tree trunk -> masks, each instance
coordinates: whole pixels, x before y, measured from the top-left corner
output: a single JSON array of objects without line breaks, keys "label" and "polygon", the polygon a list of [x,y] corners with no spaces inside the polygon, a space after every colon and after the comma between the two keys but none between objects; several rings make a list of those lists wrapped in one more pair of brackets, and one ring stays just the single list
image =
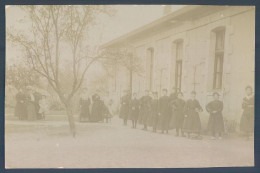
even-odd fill
[{"label": "tree trunk", "polygon": [[70,131],[74,138],[76,136],[76,132],[75,121],[74,120],[72,106],[71,105],[67,105],[66,108],[66,110],[68,118],[70,129]]}]

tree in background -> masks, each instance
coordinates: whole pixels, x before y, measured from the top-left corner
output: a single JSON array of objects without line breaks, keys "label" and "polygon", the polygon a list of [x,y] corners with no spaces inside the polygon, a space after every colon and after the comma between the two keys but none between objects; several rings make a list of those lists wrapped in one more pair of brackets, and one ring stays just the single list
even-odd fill
[{"label": "tree in background", "polygon": [[33,70],[23,66],[19,65],[13,65],[6,68],[6,83],[7,85],[11,85],[15,87],[18,91],[20,88],[24,88],[27,86],[39,86],[40,83],[39,78],[40,75],[38,74],[34,71]]},{"label": "tree in background", "polygon": [[129,48],[125,47],[121,47],[119,48],[112,48],[106,49],[102,52],[100,56],[104,58],[101,59],[101,62],[107,71],[109,75],[109,76],[114,77],[115,81],[115,88],[116,86],[116,79],[117,81],[116,75],[120,66],[125,68],[128,70],[129,74],[129,87],[130,93],[132,93],[132,89],[133,73],[137,73],[135,74],[140,75],[143,73],[143,69],[142,65],[140,61],[140,57],[135,56],[133,52],[133,50],[129,50]]},{"label": "tree in background", "polygon": [[[106,6],[85,5],[73,6],[68,5],[66,6],[45,5],[37,6],[31,5],[33,6],[20,6],[26,13],[31,24],[30,30],[22,31],[7,30],[7,40],[22,47],[27,58],[23,59],[29,63],[31,68],[40,75],[46,78],[49,84],[57,94],[60,100],[65,106],[72,135],[75,137],[76,131],[72,108],[72,101],[75,94],[81,86],[85,78],[85,75],[91,65],[100,58],[94,53],[89,52],[87,48],[89,31],[95,24],[98,15],[102,14],[111,15],[112,11]],[[60,71],[67,71],[71,76],[71,82],[67,85],[66,80],[67,76]]]}]

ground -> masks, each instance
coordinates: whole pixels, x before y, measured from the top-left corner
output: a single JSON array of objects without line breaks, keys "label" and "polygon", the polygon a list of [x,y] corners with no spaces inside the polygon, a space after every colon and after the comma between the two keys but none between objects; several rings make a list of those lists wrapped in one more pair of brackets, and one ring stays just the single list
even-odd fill
[{"label": "ground", "polygon": [[68,132],[68,123],[65,121],[50,121],[22,122],[15,120],[6,120],[6,124],[5,129],[6,133],[5,138],[5,162],[6,168],[145,168],[149,167],[158,168],[200,167],[254,166],[254,144],[253,140],[247,141],[241,138],[224,137],[222,140],[210,140],[210,136],[204,136],[203,140],[193,140],[181,137],[175,137],[174,129],[168,134],[152,133],[150,129],[146,131],[141,130],[141,125],[136,129],[132,129],[129,122],[128,126],[123,126],[121,121],[114,117],[111,123],[77,123],[77,135],[74,139]]}]

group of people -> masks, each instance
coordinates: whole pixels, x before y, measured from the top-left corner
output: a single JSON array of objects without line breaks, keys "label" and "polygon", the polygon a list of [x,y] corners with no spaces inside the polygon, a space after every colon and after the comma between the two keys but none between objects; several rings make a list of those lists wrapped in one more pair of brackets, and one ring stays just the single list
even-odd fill
[{"label": "group of people", "polygon": [[46,100],[46,96],[41,94],[40,93],[35,91],[35,89],[28,87],[28,88],[19,90],[15,97],[16,98],[15,115],[15,116],[19,118],[19,120],[30,120],[45,119],[45,114],[48,110],[48,106]]},{"label": "group of people", "polygon": [[[121,99],[120,103],[121,103],[119,116],[123,119],[123,124],[126,125],[128,120],[132,120],[132,128],[136,128],[138,123],[143,125],[143,130],[147,130],[150,125],[153,132],[157,132],[158,128],[163,133],[168,133],[170,129],[176,129],[176,136],[180,136],[191,138],[201,139],[201,122],[199,114],[204,111],[196,97],[196,92],[192,91],[190,94],[190,99],[185,101],[182,92],[173,93],[168,96],[168,92],[167,89],[162,89],[162,95],[159,99],[157,92],[152,92],[152,96],[150,96],[150,91],[146,90],[145,95],[140,98],[137,98],[137,93],[133,93],[131,97],[130,91],[125,91],[125,95]],[[20,89],[16,96],[15,116],[16,116],[21,120],[28,120],[45,119],[45,114],[48,110],[48,106],[46,100],[46,96],[37,92],[32,88],[26,88],[26,90]],[[79,120],[82,122],[88,121],[89,122],[108,122],[112,117],[111,111],[112,99],[106,105],[98,94],[93,94],[91,100],[88,96],[86,88],[83,88],[79,103],[80,107],[80,111]],[[222,113],[223,107],[223,103],[219,98],[220,94],[217,92],[213,92],[213,101],[210,101],[205,107],[205,109],[209,114],[207,130],[212,134],[214,140],[217,136],[220,140],[224,131],[224,122]],[[244,132],[248,139],[254,131],[254,96],[252,86],[246,86],[246,97],[243,98],[242,107],[243,111],[240,123],[240,130]]]},{"label": "group of people", "polygon": [[97,93],[93,95],[92,94],[92,99],[89,98],[87,93],[87,89],[85,88],[83,88],[82,93],[79,104],[80,106],[80,114],[79,116],[80,122],[87,122],[85,121],[92,122],[104,122],[104,121],[108,122],[109,120],[111,121],[112,114],[111,113],[110,109],[112,102],[110,100],[107,106]]},{"label": "group of people", "polygon": [[[130,94],[128,90],[121,99],[120,116],[123,120],[123,124],[126,125],[128,120],[132,120],[132,128],[136,128],[138,122],[143,125],[143,130],[147,130],[149,125],[152,127],[152,131],[156,133],[159,128],[162,133],[167,133],[171,129],[176,129],[176,136],[180,136],[197,139],[202,139],[201,134],[201,122],[199,114],[204,111],[196,97],[196,91],[191,91],[190,98],[186,101],[184,100],[182,92],[173,93],[168,96],[168,92],[167,89],[162,89],[162,95],[159,99],[157,92],[152,92],[152,96],[150,96],[150,91],[146,90],[145,95],[138,99],[136,93]],[[220,94],[217,92],[213,92],[213,101],[211,101],[206,105],[205,109],[209,114],[207,130],[212,133],[212,139],[221,139],[224,132],[224,122],[222,113],[223,107],[223,102],[219,98]],[[240,124],[240,130],[246,133],[247,140],[254,130],[254,96],[252,86],[246,86],[246,96],[243,100],[242,106],[243,112]]]}]

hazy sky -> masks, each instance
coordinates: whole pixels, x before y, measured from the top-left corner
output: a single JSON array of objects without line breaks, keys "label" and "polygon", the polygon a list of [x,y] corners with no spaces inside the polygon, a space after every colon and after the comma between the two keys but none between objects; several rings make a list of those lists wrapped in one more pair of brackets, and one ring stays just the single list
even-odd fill
[{"label": "hazy sky", "polygon": [[[140,26],[148,23],[162,16],[162,11],[163,7],[161,5],[157,6],[149,5],[150,6],[128,5],[129,6],[121,5],[114,5],[113,7],[116,12],[115,16],[108,18],[102,18],[100,23],[99,30],[102,26],[102,37],[98,34],[94,32],[92,33],[92,37],[96,38],[99,37],[100,43],[104,43],[119,36],[128,32]],[[6,28],[12,27],[18,30],[28,30],[30,25],[29,26],[27,22],[23,23],[19,22],[23,19],[26,19],[26,15],[19,7],[15,6],[8,6],[6,9]],[[13,47],[8,44],[7,47],[7,55],[8,59],[13,59],[19,56],[20,51]]]},{"label": "hazy sky", "polygon": [[[97,25],[92,30],[89,38],[91,46],[100,44],[105,43],[133,30],[139,27],[149,23],[163,16],[163,5],[113,5],[112,8],[114,8],[116,12],[115,16],[111,17],[106,17],[102,16],[102,15],[98,17],[99,21]],[[26,34],[30,34],[30,22],[27,15],[17,6],[7,6],[6,9],[6,28],[13,28],[16,30],[23,30]],[[19,48],[7,43],[6,46],[6,62],[7,66],[16,63],[21,62],[23,52]],[[101,67],[95,64],[91,69],[89,73],[100,74],[104,73]],[[181,8],[183,6],[172,6],[173,10]],[[61,48],[63,54],[68,50]],[[69,56],[70,53],[67,54],[65,53],[65,56]],[[20,22],[24,19],[24,22]]]},{"label": "hazy sky", "polygon": [[[103,22],[105,23],[103,35],[103,42],[105,42],[109,40],[119,36],[136,28],[140,26],[148,23],[162,16],[162,10],[164,8],[160,5],[154,6],[156,5],[143,6],[145,5],[115,5],[111,8],[114,8],[116,12],[115,16],[109,18],[108,17],[106,21]],[[14,6],[9,6],[6,10],[6,23],[7,27],[11,26],[16,28],[17,29],[22,29],[26,28],[26,24],[17,23],[26,16],[23,11],[18,8],[20,7]]]},{"label": "hazy sky", "polygon": [[[103,38],[102,42],[105,42],[115,38],[128,32],[134,29],[151,22],[156,19],[162,17],[163,13],[163,5],[113,5],[112,8],[114,8],[116,12],[115,16],[114,16],[110,18],[106,18],[104,22],[103,20],[104,29],[103,34]],[[6,26],[9,27],[14,27],[17,29],[24,29],[29,25],[19,23],[20,20],[26,17],[26,16],[23,11],[18,8],[20,7],[14,6],[8,6],[8,8],[6,8]],[[181,7],[182,6],[172,6],[172,8],[177,9]]]},{"label": "hazy sky", "polygon": [[[114,17],[108,17],[100,16],[98,25],[94,28],[90,35],[91,44],[95,45],[95,40],[98,40],[96,44],[100,44],[105,43],[120,36],[133,30],[139,27],[149,23],[163,16],[163,11],[164,5],[112,5],[116,12]],[[6,28],[13,28],[17,30],[22,30],[29,31],[26,33],[30,34],[29,28],[31,24],[28,24],[28,18],[24,12],[17,6],[6,6]],[[18,61],[21,56],[21,52],[18,47],[14,47],[7,43],[7,50],[6,54],[7,60],[7,65],[11,64]],[[174,10],[179,8],[183,6],[175,6],[171,5],[173,10]],[[19,22],[24,19],[25,19],[23,23]]]}]

